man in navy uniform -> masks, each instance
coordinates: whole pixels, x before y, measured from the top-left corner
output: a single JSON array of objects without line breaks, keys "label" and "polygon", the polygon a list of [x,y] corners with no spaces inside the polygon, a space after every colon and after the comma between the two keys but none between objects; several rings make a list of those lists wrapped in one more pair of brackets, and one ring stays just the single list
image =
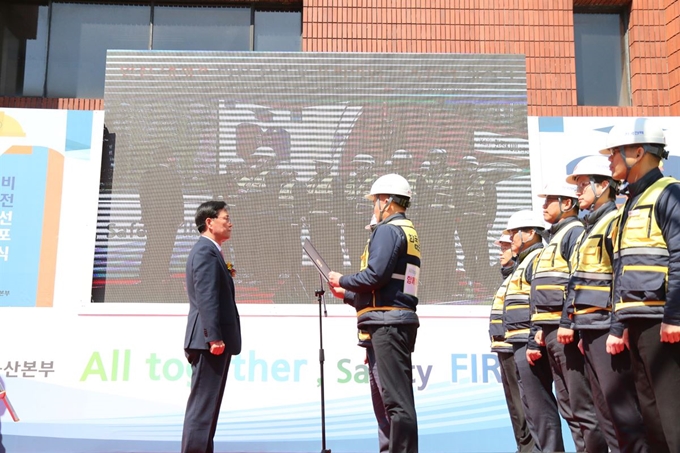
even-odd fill
[{"label": "man in navy uniform", "polygon": [[668,158],[664,131],[650,120],[638,118],[622,121],[609,131],[606,147],[600,153],[608,155],[613,179],[628,182],[627,191],[628,199],[619,212],[619,222],[613,233],[613,321],[627,326],[627,330],[612,331],[611,352],[629,345],[633,372],[650,450],[654,452],[680,452],[680,405],[677,400],[680,387],[680,185],[675,178],[663,176],[659,168],[661,159]]},{"label": "man in navy uniform", "polygon": [[374,202],[374,213],[378,222],[371,235],[358,273],[345,276],[336,272],[329,273],[329,284],[334,295],[357,309],[357,325],[360,331],[366,332],[370,339],[369,369],[372,355],[378,370],[381,393],[386,413],[390,421],[389,452],[394,453],[418,453],[418,430],[412,382],[412,364],[411,355],[414,349],[419,321],[416,311],[420,273],[420,247],[417,233],[411,221],[406,218],[405,211],[410,204],[411,188],[405,177],[395,174],[389,174],[376,179],[367,197]]}]

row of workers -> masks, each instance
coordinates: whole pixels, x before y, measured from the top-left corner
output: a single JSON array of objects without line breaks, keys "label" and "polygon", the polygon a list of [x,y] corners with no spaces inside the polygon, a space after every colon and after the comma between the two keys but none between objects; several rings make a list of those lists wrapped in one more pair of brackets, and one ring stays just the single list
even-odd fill
[{"label": "row of workers", "polygon": [[[680,183],[659,171],[661,160],[669,158],[663,130],[646,119],[632,119],[610,129],[605,148],[595,155],[582,158],[564,182],[549,183],[539,196],[544,199],[542,214],[528,210],[513,213],[498,243],[502,249],[503,281],[494,298],[490,318],[491,349],[498,353],[504,387],[518,451],[564,452],[560,415],[565,419],[577,450],[591,453],[680,452]],[[617,208],[616,196],[626,196],[625,204]]]}]

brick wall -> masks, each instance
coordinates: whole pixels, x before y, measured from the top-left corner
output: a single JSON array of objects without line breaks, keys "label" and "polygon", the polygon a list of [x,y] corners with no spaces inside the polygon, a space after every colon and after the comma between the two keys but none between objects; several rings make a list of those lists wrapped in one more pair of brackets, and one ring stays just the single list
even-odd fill
[{"label": "brick wall", "polygon": [[[601,0],[303,0],[303,51],[333,52],[513,53],[526,55],[528,98],[528,114],[534,116],[649,116],[680,115],[680,5],[674,0]],[[629,29],[629,52],[631,76],[632,107],[585,107],[576,105],[576,84],[573,36],[573,6],[593,6],[631,5]],[[103,109],[103,100],[95,99],[86,100],[25,98],[0,98],[0,106],[85,109]],[[295,3],[290,0],[278,0],[281,4]]]},{"label": "brick wall", "polygon": [[[680,60],[673,67],[674,80],[669,77],[669,53],[678,58],[678,33],[670,34],[671,27],[679,28],[677,2],[670,0],[637,0],[633,2],[629,31],[629,49],[631,65],[631,87],[633,107],[576,107],[576,83],[573,38],[573,0],[562,0],[306,0],[304,4],[303,51],[314,51],[493,53],[514,53],[526,55],[529,116],[574,116],[680,115],[678,84]],[[577,6],[606,6],[631,4],[621,0],[577,0]],[[669,20],[672,11],[674,18]]]},{"label": "brick wall", "polygon": [[673,115],[679,115],[680,109],[680,3],[676,0],[664,0],[665,12],[665,35],[667,54],[668,54],[667,67],[668,74],[667,81],[669,87],[668,100]]}]

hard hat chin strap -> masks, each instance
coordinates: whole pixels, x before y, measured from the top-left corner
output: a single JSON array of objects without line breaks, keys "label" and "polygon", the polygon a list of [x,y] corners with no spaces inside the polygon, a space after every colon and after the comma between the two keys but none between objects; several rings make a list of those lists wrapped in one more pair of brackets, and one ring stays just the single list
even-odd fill
[{"label": "hard hat chin strap", "polygon": [[562,196],[558,196],[557,199],[558,199],[559,207],[560,212],[556,219],[554,223],[556,224],[557,223],[562,219],[563,215],[566,211],[565,212],[562,208],[563,197]]},{"label": "hard hat chin strap", "polygon": [[[385,205],[384,207],[380,209],[379,214],[378,221],[379,223],[383,221],[383,215],[386,209],[389,207],[393,200],[394,199],[390,196],[386,201]],[[376,198],[378,202],[379,203],[380,203],[380,199],[378,198]]]},{"label": "hard hat chin strap", "polygon": [[634,165],[637,164],[637,162],[633,165],[629,165],[627,161],[626,150],[624,145],[622,145],[617,148],[619,148],[619,152],[623,158],[624,164],[626,167],[626,174],[624,180],[627,181],[631,170]]},{"label": "hard hat chin strap", "polygon": [[595,206],[598,201],[602,196],[606,192],[607,188],[611,187],[611,183],[609,180],[605,180],[608,182],[608,186],[603,188],[601,193],[598,195],[596,188],[597,188],[596,183],[593,177],[591,175],[590,180],[590,186],[592,191],[595,196],[593,203],[592,203],[588,209],[592,212],[594,210]]}]

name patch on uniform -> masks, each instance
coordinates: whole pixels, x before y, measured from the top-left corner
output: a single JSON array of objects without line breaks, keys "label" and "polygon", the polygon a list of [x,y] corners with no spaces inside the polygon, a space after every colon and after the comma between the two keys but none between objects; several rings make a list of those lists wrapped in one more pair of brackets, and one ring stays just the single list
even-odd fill
[{"label": "name patch on uniform", "polygon": [[407,264],[405,274],[403,293],[411,295],[417,297],[419,278],[420,268],[412,264]]}]

